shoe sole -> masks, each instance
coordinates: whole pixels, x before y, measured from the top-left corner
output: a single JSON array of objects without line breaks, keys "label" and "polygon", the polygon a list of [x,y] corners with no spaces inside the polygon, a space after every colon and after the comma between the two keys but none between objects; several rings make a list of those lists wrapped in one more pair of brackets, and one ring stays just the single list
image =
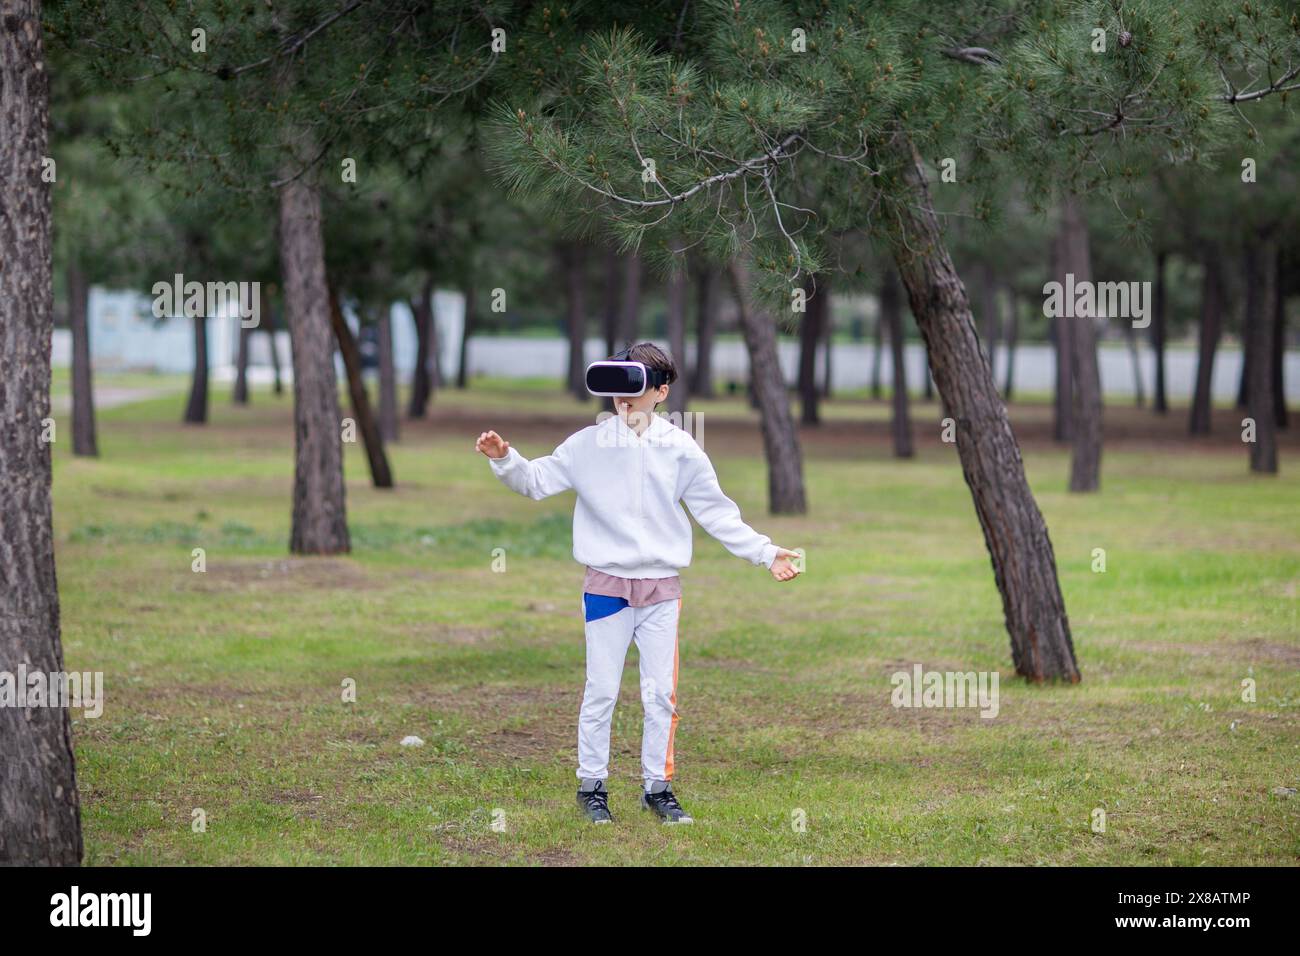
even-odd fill
[{"label": "shoe sole", "polygon": [[[674,820],[660,816],[659,819],[663,825],[689,825],[694,823],[693,818],[687,816]],[[643,797],[641,804],[642,808],[647,811],[659,816],[654,809],[645,802]]]}]

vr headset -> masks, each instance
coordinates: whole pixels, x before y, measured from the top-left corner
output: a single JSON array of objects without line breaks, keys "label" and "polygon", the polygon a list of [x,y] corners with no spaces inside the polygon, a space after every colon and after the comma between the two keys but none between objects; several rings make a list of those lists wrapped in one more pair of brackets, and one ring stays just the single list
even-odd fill
[{"label": "vr headset", "polygon": [[601,397],[637,397],[652,389],[669,383],[667,372],[649,368],[640,362],[627,360],[628,350],[624,350],[610,359],[591,363],[586,370],[586,387],[591,395]]}]

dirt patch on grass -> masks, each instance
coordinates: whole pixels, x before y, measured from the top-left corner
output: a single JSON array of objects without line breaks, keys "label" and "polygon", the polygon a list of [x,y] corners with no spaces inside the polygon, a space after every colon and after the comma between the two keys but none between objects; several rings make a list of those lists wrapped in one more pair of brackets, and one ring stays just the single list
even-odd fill
[{"label": "dirt patch on grass", "polygon": [[543,866],[573,866],[579,862],[578,858],[566,849],[554,846],[544,849],[529,850],[525,855],[509,841],[495,835],[479,837],[466,834],[442,836],[441,842],[448,851],[468,858],[472,865],[498,865],[514,862]]},{"label": "dirt patch on grass", "polygon": [[560,749],[572,746],[582,688],[558,688],[520,685],[496,686],[478,685],[451,690],[416,691],[414,696],[418,703],[439,712],[473,715],[474,727],[467,735],[472,742],[476,758],[487,764],[548,760]]},{"label": "dirt patch on grass", "polygon": [[1249,640],[1196,643],[1174,642],[1126,642],[1121,645],[1122,649],[1157,655],[1180,654],[1242,664],[1258,663],[1279,664],[1300,669],[1300,645],[1291,645],[1254,638]]},{"label": "dirt patch on grass", "polygon": [[1248,659],[1254,661],[1264,661],[1284,664],[1294,668],[1300,669],[1300,645],[1293,645],[1271,642],[1258,638],[1235,642],[1235,646],[1240,647],[1246,654]]},{"label": "dirt patch on grass", "polygon": [[345,559],[323,558],[295,558],[271,560],[209,562],[205,573],[195,575],[194,590],[215,592],[254,589],[290,590],[301,589],[357,590],[369,589],[374,586],[365,572],[354,562]]}]

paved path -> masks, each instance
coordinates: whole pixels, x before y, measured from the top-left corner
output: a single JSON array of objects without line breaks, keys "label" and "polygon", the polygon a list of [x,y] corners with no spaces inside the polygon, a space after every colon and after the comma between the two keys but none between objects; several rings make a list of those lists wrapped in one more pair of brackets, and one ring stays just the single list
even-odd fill
[{"label": "paved path", "polygon": [[[154,398],[179,393],[175,388],[108,386],[94,386],[94,399],[96,410],[104,410]],[[67,394],[55,396],[52,402],[53,410],[56,414],[65,414],[71,411],[71,396]]]}]

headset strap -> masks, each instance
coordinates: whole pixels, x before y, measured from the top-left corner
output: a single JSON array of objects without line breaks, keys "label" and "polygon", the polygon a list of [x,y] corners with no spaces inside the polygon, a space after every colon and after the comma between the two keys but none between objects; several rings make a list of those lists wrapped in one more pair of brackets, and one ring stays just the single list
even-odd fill
[{"label": "headset strap", "polygon": [[[641,363],[645,369],[647,388],[655,388],[669,384],[668,373],[662,370],[651,368]],[[610,361],[631,361],[630,356],[631,347],[628,347],[611,356]]]}]

